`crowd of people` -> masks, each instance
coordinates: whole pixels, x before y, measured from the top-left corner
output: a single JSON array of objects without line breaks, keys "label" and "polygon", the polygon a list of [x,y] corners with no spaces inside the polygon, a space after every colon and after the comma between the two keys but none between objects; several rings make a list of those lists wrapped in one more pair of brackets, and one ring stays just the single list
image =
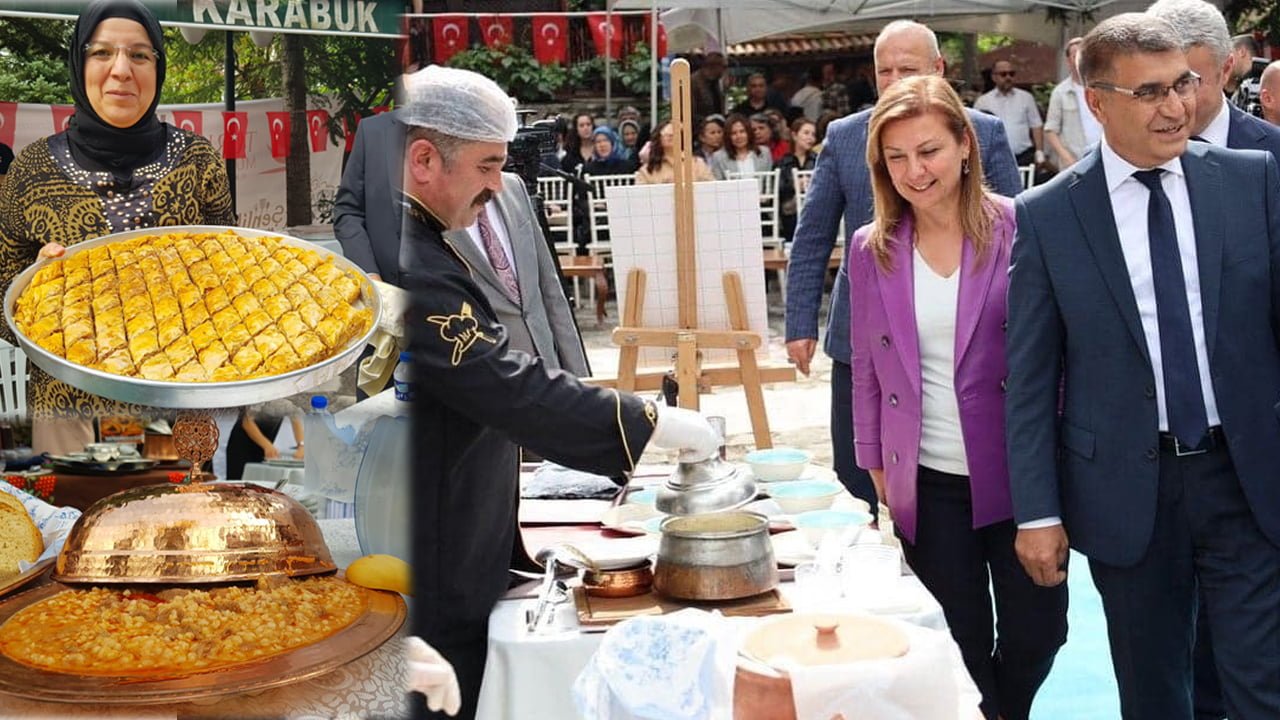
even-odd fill
[{"label": "crowd of people", "polygon": [[[832,293],[825,347],[832,360],[832,443],[838,476],[856,496],[890,506],[908,563],[941,605],[990,718],[1025,718],[1066,637],[1068,546],[1083,552],[1104,605],[1123,718],[1271,718],[1280,713],[1280,657],[1270,650],[1280,638],[1280,493],[1273,479],[1280,434],[1273,409],[1280,392],[1280,340],[1270,319],[1280,308],[1270,272],[1280,266],[1280,129],[1242,111],[1228,98],[1243,79],[1239,48],[1218,8],[1201,0],[1160,0],[1145,12],[1115,16],[1064,47],[1067,72],[1043,109],[1015,81],[1018,70],[1005,60],[991,67],[992,87],[968,108],[948,80],[935,34],[919,22],[897,21],[884,26],[874,48],[875,103],[850,115],[831,72],[815,71],[784,106],[764,75],[749,76],[745,101],[726,108],[723,58],[710,54],[692,78],[698,180],[783,169],[814,170],[803,212],[793,215],[786,320],[789,357],[806,374],[815,354],[827,265],[841,221],[854,232]],[[626,144],[642,182],[672,182],[670,124],[662,121],[647,140],[638,121],[636,143]],[[584,166],[612,154],[614,135],[579,116],[564,162]],[[1035,190],[1025,191],[1019,167],[1038,167]],[[1264,109],[1275,100],[1265,71],[1259,84]],[[781,202],[794,201],[795,188],[783,186]]]}]

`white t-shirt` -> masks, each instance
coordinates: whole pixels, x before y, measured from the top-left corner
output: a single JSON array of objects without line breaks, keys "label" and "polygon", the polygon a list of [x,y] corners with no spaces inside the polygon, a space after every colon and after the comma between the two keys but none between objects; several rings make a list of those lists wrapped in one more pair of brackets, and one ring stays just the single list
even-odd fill
[{"label": "white t-shirt", "polygon": [[915,314],[918,336],[922,382],[922,420],[919,461],[920,465],[945,473],[968,476],[968,468],[954,383],[956,322],[960,273],[959,268],[948,277],[939,276],[915,249],[913,260]]}]

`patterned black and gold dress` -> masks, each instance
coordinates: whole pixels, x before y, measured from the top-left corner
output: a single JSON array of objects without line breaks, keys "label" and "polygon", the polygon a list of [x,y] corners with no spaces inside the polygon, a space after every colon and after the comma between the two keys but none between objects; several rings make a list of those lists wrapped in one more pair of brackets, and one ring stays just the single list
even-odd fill
[{"label": "patterned black and gold dress", "polygon": [[[75,161],[65,132],[32,143],[18,155],[0,188],[0,292],[6,291],[15,276],[36,261],[41,246],[52,241],[67,247],[111,233],[150,227],[206,224],[233,225],[234,217],[225,165],[217,150],[203,137],[167,124],[165,146],[154,160],[135,169],[129,178],[82,169]],[[106,414],[145,414],[143,409],[104,399],[70,387],[32,366],[28,392],[28,409],[34,418],[74,417],[89,418]],[[0,331],[4,339],[13,343],[12,330],[5,325]]]}]

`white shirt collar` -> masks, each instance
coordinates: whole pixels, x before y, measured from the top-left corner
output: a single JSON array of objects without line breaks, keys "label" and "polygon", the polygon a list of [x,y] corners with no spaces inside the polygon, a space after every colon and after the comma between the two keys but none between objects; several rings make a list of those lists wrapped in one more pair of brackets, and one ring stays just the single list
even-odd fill
[{"label": "white shirt collar", "polygon": [[1227,101],[1223,99],[1219,112],[1203,131],[1198,135],[1205,141],[1220,147],[1226,147],[1230,123],[1230,114]]},{"label": "white shirt collar", "polygon": [[[1108,192],[1114,192],[1123,182],[1132,178],[1133,173],[1150,168],[1144,168],[1133,165],[1118,155],[1109,145],[1105,138],[1101,142],[1101,157],[1107,184]],[[1185,175],[1178,156],[1157,167],[1179,176]]]}]

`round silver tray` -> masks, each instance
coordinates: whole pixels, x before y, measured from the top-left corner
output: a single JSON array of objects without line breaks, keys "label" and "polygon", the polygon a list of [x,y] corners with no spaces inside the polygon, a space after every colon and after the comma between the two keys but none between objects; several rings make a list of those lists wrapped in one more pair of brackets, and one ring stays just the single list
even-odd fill
[{"label": "round silver tray", "polygon": [[208,409],[250,405],[301,393],[333,379],[355,362],[377,328],[381,311],[381,299],[366,274],[352,262],[313,243],[278,233],[240,227],[191,225],[151,228],[117,233],[76,244],[68,248],[63,259],[105,244],[146,235],[170,233],[213,233],[232,231],[246,237],[277,237],[285,244],[314,251],[333,260],[340,269],[355,273],[361,280],[361,302],[374,312],[368,332],[352,340],[332,356],[318,363],[283,374],[229,382],[170,382],[115,375],[73,363],[38,346],[17,328],[13,316],[13,307],[18,296],[26,289],[35,273],[49,261],[40,260],[17,275],[4,294],[4,319],[13,331],[20,347],[35,364],[50,375],[85,392],[119,401],[156,407],[182,409]]}]

